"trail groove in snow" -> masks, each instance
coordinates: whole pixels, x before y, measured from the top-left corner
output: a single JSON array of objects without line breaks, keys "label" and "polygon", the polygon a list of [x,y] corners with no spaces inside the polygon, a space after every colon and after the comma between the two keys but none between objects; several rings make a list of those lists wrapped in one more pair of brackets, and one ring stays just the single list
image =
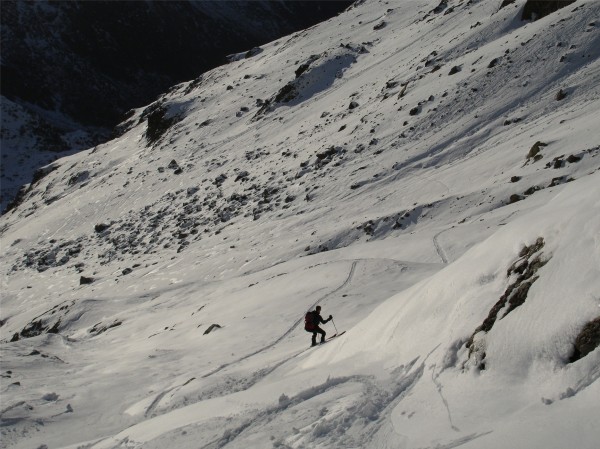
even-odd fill
[{"label": "trail groove in snow", "polygon": [[[302,316],[282,335],[273,342],[253,352],[226,364],[221,365],[215,369],[201,376],[202,378],[206,378],[228,367],[239,363],[267,350],[272,348],[284,339],[300,325],[304,320],[304,316]],[[358,262],[357,260],[352,262],[349,274],[342,284],[332,291],[321,297],[311,306],[311,309],[328,297],[333,295],[348,285],[351,281],[354,275],[356,266]],[[303,350],[278,364],[273,369],[290,359],[295,357],[305,350]],[[271,369],[267,374],[271,372]]]},{"label": "trail groove in snow", "polygon": [[439,242],[439,236],[443,233],[447,231],[448,231],[448,228],[437,233],[433,238],[433,242],[437,252],[441,259],[444,264],[448,264],[448,259],[446,254]]},{"label": "trail groove in snow", "polygon": [[455,425],[453,421],[452,416],[448,402],[443,393],[443,385],[439,382],[437,378],[441,372],[436,375],[435,370],[436,365],[434,363],[432,370],[431,378],[442,401],[446,409],[450,426],[455,432],[460,432],[460,429]]},{"label": "trail groove in snow", "polygon": [[157,396],[144,413],[144,417],[149,417],[153,411],[157,406],[165,395],[172,391],[180,388],[188,384],[196,378],[191,378],[188,380],[183,384],[178,386],[172,387],[164,391],[157,395]]}]

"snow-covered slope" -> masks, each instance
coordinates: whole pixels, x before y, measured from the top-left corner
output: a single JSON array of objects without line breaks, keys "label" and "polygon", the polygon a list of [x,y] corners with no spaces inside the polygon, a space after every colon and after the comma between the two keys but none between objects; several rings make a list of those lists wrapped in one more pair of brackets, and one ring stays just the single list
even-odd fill
[{"label": "snow-covered slope", "polygon": [[189,79],[226,62],[226,55],[256,46],[322,21],[345,9],[351,2],[347,0],[333,2],[275,1],[136,1],[131,2],[83,1],[53,2],[45,0],[27,1],[4,0],[1,4],[0,25],[2,44],[0,99],[2,161],[0,213],[11,203],[22,185],[30,182],[37,169],[61,157],[109,140],[114,128],[130,109],[150,102],[172,85]]},{"label": "snow-covered slope", "polygon": [[[600,310],[600,163],[597,125],[600,114],[600,39],[597,29],[599,3],[579,1],[533,22],[520,20],[524,2],[422,1],[361,2],[330,21],[274,42],[175,88],[131,117],[121,138],[48,165],[16,209],[2,218],[2,444],[6,447],[162,448],[281,447],[305,448],[596,447],[598,439],[600,351],[597,347]],[[328,333],[347,332],[321,347],[309,349],[310,335],[302,329],[303,314],[318,303],[335,321],[324,326]]]}]

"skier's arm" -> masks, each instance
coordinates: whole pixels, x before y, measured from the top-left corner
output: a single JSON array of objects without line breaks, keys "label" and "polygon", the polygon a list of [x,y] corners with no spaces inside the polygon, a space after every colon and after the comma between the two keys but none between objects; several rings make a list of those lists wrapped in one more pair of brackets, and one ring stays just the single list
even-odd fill
[{"label": "skier's arm", "polygon": [[332,319],[332,315],[330,315],[328,319],[324,320],[322,317],[323,316],[318,315],[318,323],[323,324],[325,324]]}]

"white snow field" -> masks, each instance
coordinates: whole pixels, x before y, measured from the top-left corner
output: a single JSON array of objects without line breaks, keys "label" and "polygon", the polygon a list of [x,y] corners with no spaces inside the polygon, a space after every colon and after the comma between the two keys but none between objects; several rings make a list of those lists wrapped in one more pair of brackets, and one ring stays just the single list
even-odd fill
[{"label": "white snow field", "polygon": [[[47,449],[352,448],[420,449],[429,448],[598,448],[600,439],[600,350],[597,346],[600,308],[600,2],[578,1],[535,21],[521,21],[524,0],[504,6],[494,0],[366,0],[327,22],[275,42],[179,86],[129,117],[124,134],[110,142],[52,163],[30,188],[19,207],[0,218],[2,257],[0,444],[2,448]],[[303,330],[304,313],[318,304],[335,320],[323,326],[329,335],[346,332],[322,346],[309,348],[311,335]]]}]

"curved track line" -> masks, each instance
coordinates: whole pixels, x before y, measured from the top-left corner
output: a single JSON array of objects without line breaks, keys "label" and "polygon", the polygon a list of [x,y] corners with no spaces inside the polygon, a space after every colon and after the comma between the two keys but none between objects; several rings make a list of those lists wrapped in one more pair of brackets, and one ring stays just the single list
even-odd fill
[{"label": "curved track line", "polygon": [[[301,323],[305,317],[301,317],[282,335],[274,341],[274,342],[236,360],[222,365],[206,374],[202,375],[201,378],[206,378],[232,365],[243,361],[253,356],[272,348],[293,332]],[[323,301],[328,297],[335,294],[342,289],[349,285],[354,275],[356,266],[358,264],[358,260],[354,260],[352,263],[349,274],[342,284],[329,293],[319,298],[311,307],[311,309],[316,306],[319,302]],[[295,354],[292,358],[299,354]]]},{"label": "curved track line", "polygon": [[448,419],[451,429],[457,432],[460,432],[460,430],[454,423],[450,409],[449,404],[447,400],[443,394],[443,385],[439,382],[438,377],[441,372],[436,375],[435,370],[435,363],[432,370],[432,375],[431,377],[432,381],[435,385],[437,391],[447,412]]},{"label": "curved track line", "polygon": [[437,233],[433,238],[433,243],[435,247],[436,251],[444,264],[448,264],[448,260],[447,256],[445,252],[439,243],[439,236],[444,232],[448,231],[448,228]]},{"label": "curved track line", "polygon": [[149,406],[144,413],[144,417],[149,417],[150,413],[154,411],[154,410],[160,402],[165,395],[174,390],[179,389],[184,386],[185,386],[195,379],[196,378],[191,378],[181,385],[179,385],[169,388],[166,390],[157,395],[153,402]]}]

